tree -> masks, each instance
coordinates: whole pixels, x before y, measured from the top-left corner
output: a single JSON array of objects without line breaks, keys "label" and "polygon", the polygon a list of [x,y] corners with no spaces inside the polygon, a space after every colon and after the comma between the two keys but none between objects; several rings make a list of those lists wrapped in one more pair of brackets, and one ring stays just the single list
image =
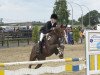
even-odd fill
[{"label": "tree", "polygon": [[[77,21],[73,19],[73,25],[80,25],[80,22]],[[71,21],[70,19],[68,24],[72,25],[72,19]]]},{"label": "tree", "polygon": [[32,38],[33,42],[37,43],[39,39],[39,28],[36,24],[32,31]]},{"label": "tree", "polygon": [[67,5],[66,2],[67,4],[66,0],[56,0],[53,12],[54,13],[58,15],[58,23],[61,24],[68,24],[68,21],[69,13],[67,9]]},{"label": "tree", "polygon": [[[98,11],[94,10],[89,12],[87,14],[83,16],[83,22],[84,26],[88,26],[89,24],[89,14],[90,12],[90,25],[93,26],[99,23],[100,23],[99,21],[100,17],[100,13]],[[81,22],[81,18],[77,19]]]}]

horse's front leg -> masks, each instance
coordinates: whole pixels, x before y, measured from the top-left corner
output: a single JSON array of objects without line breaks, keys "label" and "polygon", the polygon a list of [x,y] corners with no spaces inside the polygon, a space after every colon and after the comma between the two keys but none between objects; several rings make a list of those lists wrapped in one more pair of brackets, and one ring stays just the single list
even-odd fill
[{"label": "horse's front leg", "polygon": [[54,44],[56,45],[52,45],[51,49],[52,47],[53,51],[56,55],[59,54],[59,58],[62,59],[64,54],[64,45],[60,45],[59,47],[59,44]]},{"label": "horse's front leg", "polygon": [[53,45],[52,46],[51,44],[50,49],[58,48],[60,46],[57,44]]},{"label": "horse's front leg", "polygon": [[[38,55],[37,59],[40,61],[41,60],[45,60],[46,58],[46,57],[40,55],[39,57]],[[36,69],[40,68],[42,65],[43,64],[39,64],[34,68]]]}]

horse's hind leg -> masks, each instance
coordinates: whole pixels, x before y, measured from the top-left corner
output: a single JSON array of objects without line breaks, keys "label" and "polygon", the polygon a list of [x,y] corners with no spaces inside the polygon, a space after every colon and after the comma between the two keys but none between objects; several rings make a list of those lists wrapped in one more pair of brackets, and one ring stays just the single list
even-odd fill
[{"label": "horse's hind leg", "polygon": [[[39,64],[34,68],[36,69],[41,67],[42,65],[43,64]],[[40,58],[36,58],[39,60],[45,60],[45,57],[38,57]]]},{"label": "horse's hind leg", "polygon": [[[30,61],[35,61],[37,59],[39,59],[37,58],[41,55],[37,55],[37,54],[36,50],[37,52],[39,48],[39,44],[37,43],[33,46],[32,51],[30,57]],[[30,63],[29,68],[31,68],[32,64],[31,65]]]},{"label": "horse's hind leg", "polygon": [[36,69],[40,68],[42,65],[43,64],[39,64],[34,68]]},{"label": "horse's hind leg", "polygon": [[[36,60],[36,56],[30,56],[30,61],[35,61]],[[31,65],[30,63],[29,68],[31,68],[32,64]]]},{"label": "horse's hind leg", "polygon": [[[36,53],[37,45],[35,44],[32,49],[30,56],[30,61],[35,61],[37,57]],[[31,65],[30,63],[29,68],[31,68],[32,64]]]}]

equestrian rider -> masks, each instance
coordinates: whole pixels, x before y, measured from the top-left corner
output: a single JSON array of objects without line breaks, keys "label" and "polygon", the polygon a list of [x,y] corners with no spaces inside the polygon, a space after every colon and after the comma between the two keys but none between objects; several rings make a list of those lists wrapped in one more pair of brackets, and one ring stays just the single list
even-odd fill
[{"label": "equestrian rider", "polygon": [[42,40],[44,36],[45,35],[49,33],[53,28],[57,26],[57,20],[58,18],[56,14],[52,14],[50,19],[52,19],[46,23],[40,30],[40,35],[39,44],[40,50],[42,53]]}]

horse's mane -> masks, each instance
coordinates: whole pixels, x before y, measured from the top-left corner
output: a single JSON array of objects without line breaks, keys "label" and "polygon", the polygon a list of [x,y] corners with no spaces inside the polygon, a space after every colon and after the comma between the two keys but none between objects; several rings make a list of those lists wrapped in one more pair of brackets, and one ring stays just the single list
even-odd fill
[{"label": "horse's mane", "polygon": [[51,31],[50,34],[51,35],[56,35],[57,36],[65,34],[63,33],[63,29],[59,26],[58,26],[54,28],[55,29]]}]

